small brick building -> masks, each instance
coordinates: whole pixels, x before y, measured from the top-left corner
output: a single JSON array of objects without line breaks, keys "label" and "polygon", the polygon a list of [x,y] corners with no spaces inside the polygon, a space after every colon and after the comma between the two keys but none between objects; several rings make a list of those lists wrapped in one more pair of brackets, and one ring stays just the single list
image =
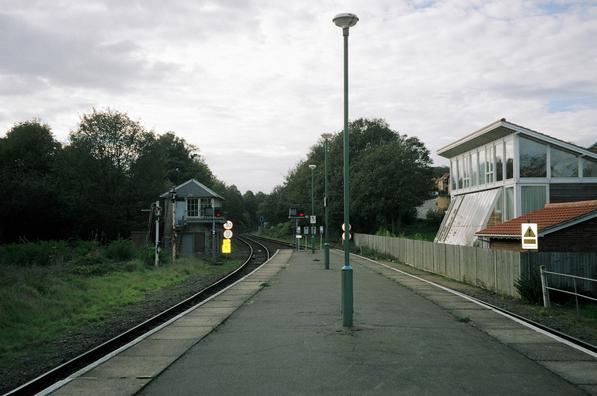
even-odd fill
[{"label": "small brick building", "polygon": [[550,252],[597,252],[597,200],[563,203],[547,204],[544,208],[531,212],[503,223],[486,228],[476,233],[479,239],[489,243],[490,248],[496,250],[522,251],[520,236],[522,223],[538,223],[539,251]]}]

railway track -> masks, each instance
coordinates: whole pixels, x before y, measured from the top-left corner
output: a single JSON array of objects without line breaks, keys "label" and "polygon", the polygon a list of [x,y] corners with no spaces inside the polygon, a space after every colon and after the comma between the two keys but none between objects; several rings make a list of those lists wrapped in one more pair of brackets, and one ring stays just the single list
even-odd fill
[{"label": "railway track", "polygon": [[247,246],[249,253],[241,266],[229,274],[191,296],[132,328],[106,341],[100,345],[88,351],[83,353],[53,369],[4,394],[4,396],[29,395],[38,393],[107,355],[136,339],[142,336],[149,331],[193,306],[198,304],[236,281],[251,272],[271,258],[270,249],[276,246],[284,246],[273,242],[261,242],[252,236],[239,236],[235,238]]}]

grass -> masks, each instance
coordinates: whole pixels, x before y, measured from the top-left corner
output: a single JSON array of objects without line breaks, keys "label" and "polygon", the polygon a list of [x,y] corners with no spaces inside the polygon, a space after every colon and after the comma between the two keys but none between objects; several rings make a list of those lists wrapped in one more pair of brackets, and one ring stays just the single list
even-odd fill
[{"label": "grass", "polygon": [[[0,338],[0,359],[9,358],[25,354],[37,345],[59,338],[68,332],[93,323],[99,323],[125,306],[142,301],[148,294],[179,283],[192,276],[209,277],[227,273],[239,265],[238,261],[230,260],[220,266],[214,266],[195,258],[181,258],[173,265],[164,265],[160,267],[147,266],[140,258],[123,261],[110,261],[106,259],[93,261],[92,267],[103,268],[98,272],[88,272],[79,270],[86,267],[74,259],[68,263],[39,266],[33,265],[0,265]],[[117,257],[127,256],[126,248],[119,247],[112,254]]]}]

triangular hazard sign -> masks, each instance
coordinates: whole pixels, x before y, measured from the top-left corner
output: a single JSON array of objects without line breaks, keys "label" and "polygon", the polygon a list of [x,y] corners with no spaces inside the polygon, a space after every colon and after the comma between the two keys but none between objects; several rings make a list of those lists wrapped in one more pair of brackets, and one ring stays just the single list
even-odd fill
[{"label": "triangular hazard sign", "polygon": [[536,236],[531,227],[528,227],[524,235],[525,238],[535,238]]}]

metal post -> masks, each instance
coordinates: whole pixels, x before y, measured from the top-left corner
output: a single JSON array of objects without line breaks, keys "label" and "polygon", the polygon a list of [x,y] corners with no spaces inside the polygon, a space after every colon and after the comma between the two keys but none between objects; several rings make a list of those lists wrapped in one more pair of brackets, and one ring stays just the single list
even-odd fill
[{"label": "metal post", "polygon": [[[314,214],[314,164],[312,168],[310,165],[311,171],[311,207],[312,205],[311,211],[312,217]],[[311,246],[312,254],[314,254],[315,246],[315,236],[313,232],[311,234]],[[311,231],[313,231],[313,227],[311,224]]]},{"label": "metal post", "polygon": [[159,265],[159,222],[160,210],[159,201],[157,201],[156,200],[154,213],[155,217],[155,257],[154,264],[157,268]]},{"label": "metal post", "polygon": [[577,288],[576,279],[577,278],[573,277],[573,281],[575,297],[576,309],[577,316],[581,315],[580,314],[579,309],[578,297]]},{"label": "metal post", "polygon": [[344,120],[343,143],[343,174],[344,184],[343,188],[344,202],[344,214],[345,236],[343,245],[344,249],[344,265],[342,268],[342,308],[343,326],[350,327],[353,325],[353,270],[350,264],[350,240],[349,236],[350,232],[349,205],[350,205],[349,192],[349,148],[348,103],[348,44],[349,28],[345,27],[343,30],[344,52]]},{"label": "metal post", "polygon": [[546,308],[550,308],[550,305],[549,292],[547,288],[548,286],[547,280],[545,272],[545,267],[546,266],[542,265],[538,268],[540,269],[540,275],[542,288],[543,298],[544,307]]},{"label": "metal post", "polygon": [[173,188],[172,199],[172,233],[171,237],[172,245],[172,264],[176,263],[175,262],[176,256],[176,241],[177,237],[176,232],[176,193],[174,189]]},{"label": "metal post", "polygon": [[215,219],[215,203],[214,198],[211,198],[212,216],[212,250],[212,262],[215,262],[216,252],[216,240]]},{"label": "metal post", "polygon": [[294,232],[297,249],[297,252],[300,251],[300,239],[296,236],[301,233],[299,232],[297,235],[298,227],[298,219],[295,219],[295,232]]},{"label": "metal post", "polygon": [[328,163],[327,159],[328,145],[328,138],[326,137],[324,141],[324,209],[325,223],[325,227],[324,234],[325,232],[324,255],[324,268],[328,271],[330,267],[329,256],[328,227],[328,171]]}]

